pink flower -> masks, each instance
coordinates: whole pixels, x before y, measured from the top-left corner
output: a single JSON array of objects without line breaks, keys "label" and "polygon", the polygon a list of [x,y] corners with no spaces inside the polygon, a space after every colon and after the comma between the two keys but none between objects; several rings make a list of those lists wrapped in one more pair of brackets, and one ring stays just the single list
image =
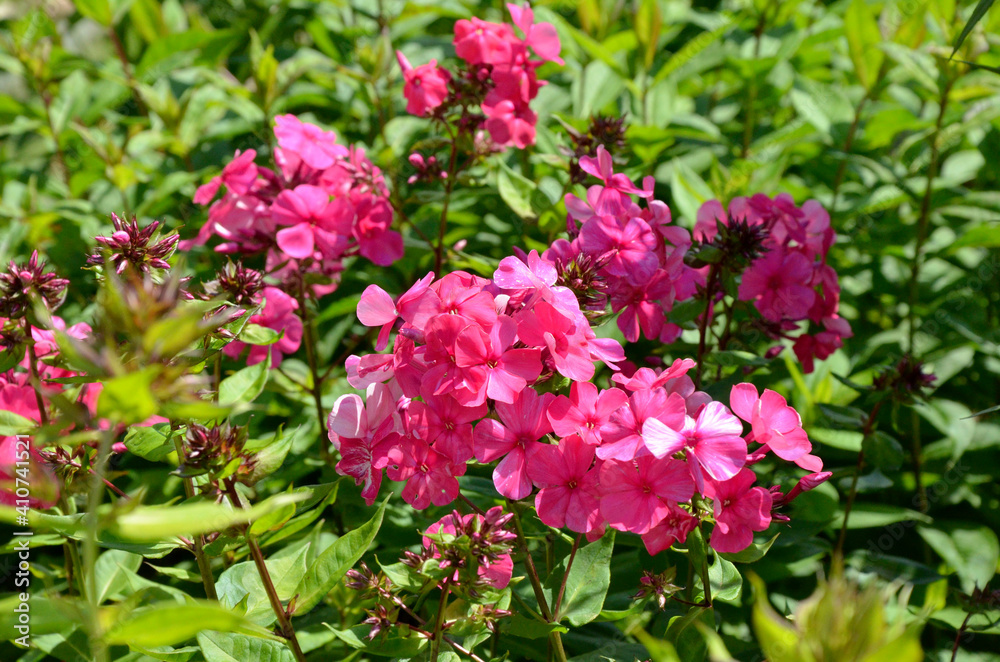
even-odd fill
[{"label": "pink flower", "polygon": [[664,519],[670,511],[670,504],[689,501],[695,492],[689,471],[682,462],[671,459],[658,459],[647,454],[630,461],[605,461],[600,467],[600,513],[614,529],[641,534],[646,533]]},{"label": "pink flower", "polygon": [[547,22],[533,24],[534,14],[528,2],[522,7],[509,3],[507,7],[511,15],[513,22],[525,35],[525,44],[531,47],[537,56],[543,60],[552,61],[562,65],[563,61],[559,56],[561,45],[558,35],[553,25]]},{"label": "pink flower", "polygon": [[595,371],[590,340],[580,328],[568,317],[547,302],[539,301],[529,311],[518,314],[518,337],[524,342],[531,346],[548,348],[556,370],[564,376],[577,381],[589,381],[593,376]]},{"label": "pink flower", "polygon": [[399,439],[398,429],[399,421],[394,402],[388,388],[382,384],[376,384],[370,388],[367,401],[363,402],[357,394],[346,394],[337,400],[328,418],[328,438],[342,456],[336,467],[338,473],[353,477],[358,485],[364,485],[361,495],[368,505],[372,505],[377,497],[382,478],[382,470],[388,463],[387,453]]},{"label": "pink flower", "polygon": [[432,59],[429,63],[413,68],[401,51],[397,51],[396,55],[404,76],[404,96],[407,100],[406,111],[413,115],[422,116],[440,106],[449,95],[448,84],[451,79],[450,73],[446,70],[437,66],[437,61]]},{"label": "pink flower", "polygon": [[499,316],[488,335],[478,326],[470,325],[461,331],[455,342],[455,365],[466,370],[466,381],[473,383],[475,395],[471,399],[457,393],[458,400],[464,404],[480,404],[488,397],[500,402],[512,404],[530,381],[534,381],[541,373],[540,349],[536,348],[511,349],[517,338],[517,324],[508,316]]},{"label": "pink flower", "polygon": [[597,386],[589,382],[574,381],[571,385],[570,396],[559,395],[552,402],[547,411],[547,416],[556,435],[564,438],[577,433],[585,443],[595,446],[601,444],[601,435],[612,413],[627,403],[628,397],[624,392],[616,388],[607,389],[599,394]]},{"label": "pink flower", "polygon": [[656,236],[646,222],[636,217],[628,219],[624,224],[613,216],[599,216],[585,223],[581,230],[582,250],[593,258],[607,261],[605,269],[609,274],[630,280],[635,283],[641,283],[650,279],[660,263],[654,251],[658,244]]},{"label": "pink flower", "polygon": [[314,125],[303,122],[293,115],[287,114],[275,117],[275,134],[279,148],[292,152],[310,167],[319,170],[330,168],[339,159],[346,157],[349,153],[347,148],[336,143],[336,134],[332,131],[325,131]]},{"label": "pink flower", "polygon": [[459,485],[455,477],[465,474],[465,463],[453,465],[448,458],[430,447],[426,442],[418,439],[405,439],[400,443],[387,451],[388,464],[387,474],[392,481],[407,481],[402,493],[403,499],[417,510],[423,510],[431,504],[438,506],[449,505],[459,494]]},{"label": "pink flower", "polygon": [[537,115],[524,103],[517,104],[505,98],[494,105],[483,103],[482,108],[486,118],[485,126],[494,142],[500,145],[514,145],[520,149],[524,149],[535,143]]},{"label": "pink flower", "polygon": [[560,439],[559,445],[539,444],[532,446],[528,461],[528,474],[534,484],[540,488],[535,500],[536,507],[540,520],[547,525],[558,528],[566,527],[578,533],[587,533],[600,525],[602,521],[599,509],[598,470],[592,467],[595,455],[593,446],[583,441],[580,436],[576,434]]},{"label": "pink flower", "polygon": [[705,474],[717,482],[734,477],[746,463],[747,444],[742,437],[742,423],[730,413],[722,403],[712,401],[700,411],[696,419],[686,415],[683,426],[678,430],[655,418],[646,419],[642,429],[643,438],[646,446],[655,457],[663,458],[684,449],[688,463],[699,492],[704,493],[705,485]]},{"label": "pink flower", "polygon": [[404,252],[402,236],[398,233],[389,229],[392,221],[392,209],[387,200],[373,196],[364,196],[357,204],[354,210],[354,219],[353,236],[357,240],[359,253],[378,266],[388,266],[403,256]]},{"label": "pink flower", "polygon": [[793,320],[805,319],[816,297],[814,289],[809,285],[813,272],[813,264],[806,256],[799,252],[786,252],[780,249],[775,249],[754,261],[743,275],[738,291],[739,299],[745,301],[754,301],[757,308],[764,317],[772,321],[778,322],[784,319]]},{"label": "pink flower", "polygon": [[642,535],[642,540],[649,554],[654,555],[669,548],[676,543],[683,544],[686,540],[687,535],[697,527],[699,520],[681,507],[673,504],[668,504],[669,511],[660,522],[646,533]]},{"label": "pink flower", "polygon": [[752,487],[757,477],[751,469],[743,469],[730,480],[715,484],[707,495],[713,499],[715,526],[709,541],[710,546],[719,553],[735,553],[747,548],[753,541],[753,531],[764,531],[771,523],[772,495],[762,487]]},{"label": "pink flower", "polygon": [[446,456],[456,465],[463,464],[474,456],[473,443],[473,427],[471,423],[487,415],[488,407],[484,404],[476,406],[462,406],[451,397],[424,395],[424,402],[416,401],[412,402],[407,410],[407,420],[410,431],[415,436],[433,445],[433,449]]},{"label": "pink flower", "polygon": [[386,348],[391,330],[398,316],[398,312],[390,295],[377,285],[372,284],[365,289],[360,298],[357,309],[357,315],[360,322],[364,325],[370,327],[381,327],[376,346],[376,351],[381,351]]},{"label": "pink flower", "polygon": [[552,431],[545,412],[554,396],[550,393],[540,395],[532,389],[524,389],[512,404],[497,403],[496,411],[501,421],[486,418],[476,426],[474,432],[474,447],[476,459],[482,463],[490,463],[503,457],[493,472],[494,485],[500,494],[514,500],[522,499],[531,493],[532,483],[527,472],[527,449],[535,446],[538,439]]},{"label": "pink flower", "polygon": [[225,184],[228,190],[235,195],[247,195],[258,178],[258,169],[254,162],[257,154],[255,150],[250,149],[244,152],[237,150],[233,160],[224,167],[222,173],[197,189],[193,202],[204,205],[209,203],[215,196],[221,185]]},{"label": "pink flower", "polygon": [[346,248],[354,212],[347,200],[342,197],[331,201],[329,193],[317,186],[302,184],[291,190],[285,190],[280,193],[271,208],[272,217],[278,224],[291,226],[278,231],[276,237],[278,247],[288,256],[299,259],[311,257],[317,248],[325,257],[335,258],[340,256]]},{"label": "pink flower", "polygon": [[805,432],[801,426],[801,420],[796,410],[787,405],[785,398],[770,389],[765,389],[763,395],[759,396],[756,388],[752,384],[744,383],[733,386],[730,397],[730,405],[734,413],[752,426],[752,440],[767,446],[779,457],[785,460],[794,461],[811,451],[811,445]]},{"label": "pink flower", "polygon": [[602,444],[597,450],[598,457],[605,460],[627,461],[643,453],[643,441],[644,427],[649,420],[656,419],[661,425],[678,428],[683,425],[685,418],[685,404],[683,398],[676,394],[669,394],[662,388],[636,391],[631,395],[627,404],[613,412],[608,422],[602,428]]},{"label": "pink flower", "polygon": [[487,22],[473,16],[470,20],[458,20],[454,27],[454,45],[458,56],[470,64],[503,64],[511,59],[511,42],[514,38],[512,29],[508,25]]},{"label": "pink flower", "polygon": [[[282,337],[273,345],[251,345],[247,360],[247,365],[253,365],[262,361],[270,354],[272,368],[280,365],[284,355],[293,353],[299,349],[303,332],[302,321],[294,311],[298,309],[298,302],[278,288],[268,286],[263,289],[264,306],[260,312],[250,317],[248,323],[256,324],[283,333]],[[232,341],[222,349],[229,358],[237,358],[242,352],[246,344],[239,341]]]}]

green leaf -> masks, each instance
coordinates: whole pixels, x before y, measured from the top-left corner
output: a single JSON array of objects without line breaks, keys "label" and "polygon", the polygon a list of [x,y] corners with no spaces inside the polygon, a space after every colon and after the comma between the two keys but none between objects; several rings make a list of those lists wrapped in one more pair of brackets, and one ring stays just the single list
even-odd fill
[{"label": "green leaf", "polygon": [[979,0],[969,19],[956,39],[953,49],[952,58],[955,55],[962,44],[975,26],[983,17],[993,4],[995,0]]},{"label": "green leaf", "polygon": [[0,410],[0,436],[14,436],[30,433],[38,424],[33,421],[8,410]]},{"label": "green leaf", "polygon": [[500,161],[500,167],[497,173],[497,185],[499,195],[510,208],[521,218],[534,218],[535,214],[531,202],[531,196],[536,187],[534,183],[512,170],[504,163]]},{"label": "green leaf", "polygon": [[168,646],[187,641],[203,630],[251,633],[257,636],[273,637],[267,631],[215,602],[197,602],[192,600],[188,605],[175,602],[160,603],[131,612],[125,619],[114,624],[104,636],[105,643],[114,644],[133,644],[144,647]]},{"label": "green leaf", "polygon": [[890,435],[877,429],[877,431],[865,438],[862,445],[866,460],[874,467],[884,471],[891,471],[899,468],[905,458],[905,453],[900,443]]},{"label": "green leaf", "polygon": [[294,662],[294,655],[286,644],[248,636],[241,634],[210,631],[197,634],[197,640],[206,662]]},{"label": "green leaf", "polygon": [[531,639],[539,639],[546,638],[553,632],[569,632],[567,627],[554,623],[549,623],[526,617],[519,613],[515,613],[512,617],[501,620],[501,628],[503,632],[510,633],[520,638]]},{"label": "green leaf", "polygon": [[844,16],[844,31],[848,44],[849,53],[859,79],[866,89],[871,90],[876,81],[877,75],[885,56],[878,48],[881,38],[875,17],[865,0],[852,0]]},{"label": "green leaf", "polygon": [[[557,622],[565,619],[576,628],[595,620],[601,613],[610,583],[610,569],[615,533],[612,529],[600,539],[583,547],[578,550],[565,582],[565,589],[560,611],[556,616]],[[568,556],[559,567],[566,567]]]},{"label": "green leaf", "polygon": [[141,370],[104,381],[102,391],[98,397],[97,408],[98,417],[110,419],[114,421],[129,424],[142,422],[157,413],[157,404],[150,387],[160,371],[156,366],[150,366]]},{"label": "green leaf", "polygon": [[171,505],[138,507],[117,517],[112,526],[111,531],[127,540],[144,541],[156,541],[167,540],[179,535],[192,535],[220,531],[235,525],[252,521],[266,514],[307,498],[306,494],[278,494],[248,509],[235,509],[228,505],[211,502],[196,502]]},{"label": "green leaf", "polygon": [[97,603],[102,604],[106,599],[115,597],[123,592],[128,586],[128,574],[137,572],[142,562],[142,556],[119,550],[110,550],[103,553],[97,560],[94,568],[97,590]]},{"label": "green leaf", "polygon": [[708,570],[709,579],[711,583],[713,600],[717,600],[728,603],[739,604],[739,600],[742,594],[743,579],[735,565],[726,559],[716,554],[716,558]]},{"label": "green leaf", "polygon": [[[233,565],[222,573],[217,582],[216,587],[220,601],[231,609],[246,598],[246,619],[262,626],[270,626],[276,619],[259,573],[254,562],[248,561]],[[304,575],[307,565],[306,561],[310,544],[302,545],[297,554],[270,559],[265,562],[278,596],[284,603],[294,597],[294,590],[300,577]]]},{"label": "green leaf", "polygon": [[219,405],[224,406],[230,406],[238,404],[250,404],[262,393],[268,379],[270,364],[270,356],[265,360],[242,369],[221,381],[219,388]]},{"label": "green leaf", "polygon": [[247,344],[264,346],[274,344],[280,340],[284,333],[267,327],[252,323],[247,323],[239,335],[239,340]]},{"label": "green leaf", "polygon": [[306,613],[319,603],[322,599],[341,579],[346,573],[364,555],[380,528],[389,497],[387,497],[374,515],[368,522],[340,538],[322,553],[308,569],[295,590],[299,597],[296,603],[295,614]]},{"label": "green leaf", "polygon": [[106,27],[112,25],[112,12],[109,0],[75,0],[75,4],[79,12],[84,16],[93,20]]},{"label": "green leaf", "polygon": [[124,440],[125,445],[129,452],[151,461],[166,461],[176,450],[172,442],[172,435],[169,423],[162,423],[151,426],[134,426],[130,428]]},{"label": "green leaf", "polygon": [[984,588],[993,577],[1000,561],[1000,543],[995,532],[986,526],[970,523],[948,522],[917,528],[918,533],[957,574],[965,592],[970,593],[975,587]]},{"label": "green leaf", "polygon": [[754,588],[755,595],[752,618],[753,629],[765,657],[772,662],[797,662],[801,660],[798,649],[799,633],[790,623],[773,609],[768,601],[764,583],[757,575],[750,573],[748,578]]},{"label": "green leaf", "polygon": [[764,543],[753,543],[747,548],[739,552],[718,554],[722,558],[733,563],[752,563],[757,561],[763,557],[775,542],[780,534],[776,534]]}]

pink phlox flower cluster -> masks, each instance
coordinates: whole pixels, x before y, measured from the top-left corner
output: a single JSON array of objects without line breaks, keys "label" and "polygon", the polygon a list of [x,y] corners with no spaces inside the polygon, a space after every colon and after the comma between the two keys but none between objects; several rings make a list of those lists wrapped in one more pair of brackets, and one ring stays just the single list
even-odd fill
[{"label": "pink phlox flower cluster", "polygon": [[546,22],[535,23],[533,10],[527,5],[507,4],[513,24],[488,22],[476,17],[457,21],[454,27],[454,45],[457,56],[465,62],[468,71],[455,75],[438,65],[436,59],[414,68],[401,52],[396,53],[404,78],[404,96],[407,101],[407,112],[420,116],[430,115],[440,108],[464,101],[461,92],[451,84],[459,77],[468,79],[484,92],[481,98],[481,125],[489,132],[492,143],[498,146],[514,145],[522,149],[534,143],[537,115],[529,106],[545,82],[538,80],[536,69],[546,61],[564,63],[559,56],[561,44],[554,26]]},{"label": "pink phlox flower cluster", "polygon": [[[557,283],[556,266],[535,253],[503,259],[491,280],[456,271],[436,281],[430,273],[397,299],[373,284],[363,294],[357,311],[364,325],[380,329],[378,345],[387,348],[395,331],[392,353],[353,357],[348,362],[348,382],[367,391],[367,402],[353,394],[340,397],[329,417],[330,436],[342,455],[337,470],[356,479],[368,504],[375,501],[384,468],[392,481],[404,481],[403,498],[417,509],[450,504],[459,494],[458,480],[471,460],[490,467],[497,493],[514,501],[532,497],[542,523],[596,537],[609,527],[641,535],[652,553],[682,541],[704,516],[716,519],[715,543],[720,552],[751,544],[753,533],[771,524],[772,491],[753,486],[755,473],[747,467],[770,452],[814,472],[822,468],[794,410],[772,390],[759,397],[751,385],[736,386],[731,397],[733,410],[697,389],[688,373],[695,363],[682,358],[663,369],[641,368],[628,374],[616,369],[625,359],[619,344],[597,340],[573,293]],[[605,361],[614,371],[610,389],[593,384],[596,361]],[[556,375],[569,379],[568,392],[549,392]],[[695,507],[694,494],[712,501],[714,516]]]},{"label": "pink phlox flower cluster", "polygon": [[[181,243],[182,250],[205,243],[214,235],[224,240],[216,249],[221,252],[253,253],[267,251],[269,265],[276,269],[291,261],[305,261],[308,269],[328,277],[335,277],[342,258],[358,254],[381,266],[389,265],[403,255],[402,235],[390,229],[393,213],[383,175],[367,158],[363,150],[338,144],[334,133],[287,114],[275,118],[275,169],[257,165],[255,149],[239,152],[220,174],[197,190],[194,202],[210,206],[207,222],[194,239]],[[222,198],[214,199],[224,186]]]},{"label": "pink phlox flower cluster", "polygon": [[[565,198],[571,240],[558,239],[542,256],[565,272],[570,271],[574,265],[585,265],[592,273],[576,279],[586,283],[599,282],[603,294],[596,297],[596,307],[603,309],[602,299],[610,298],[612,312],[618,313],[617,323],[627,341],[634,342],[642,335],[666,343],[673,342],[681,333],[680,327],[667,321],[666,315],[676,302],[692,298],[703,279],[700,273],[684,264],[684,256],[691,243],[690,233],[672,223],[670,211],[665,203],[653,198],[653,178],[646,178],[642,188],[638,187],[623,173],[615,173],[610,153],[599,145],[596,157],[582,157],[580,167],[602,183],[588,188],[585,201],[569,193]],[[645,201],[644,206],[637,204],[635,198]]]},{"label": "pink phlox flower cluster", "polygon": [[764,253],[755,259],[742,275],[737,297],[743,301],[751,301],[770,326],[773,337],[789,337],[787,333],[799,328],[799,322],[807,320],[823,329],[813,334],[803,333],[794,339],[793,349],[807,372],[812,372],[814,359],[825,359],[842,345],[842,339],[853,336],[849,323],[838,314],[840,290],[838,275],[827,262],[827,255],[836,237],[828,213],[817,201],[811,199],[798,208],[789,194],[780,194],[772,199],[763,194],[734,198],[726,211],[718,201],[707,201],[699,210],[694,230],[694,239],[707,243],[717,235],[719,223],[726,225],[736,221],[767,231],[763,243]]}]

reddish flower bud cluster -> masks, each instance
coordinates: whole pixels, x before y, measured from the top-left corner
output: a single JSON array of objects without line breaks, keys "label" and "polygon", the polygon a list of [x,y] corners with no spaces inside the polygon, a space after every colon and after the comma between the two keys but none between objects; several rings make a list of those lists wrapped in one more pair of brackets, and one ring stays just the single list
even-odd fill
[{"label": "reddish flower bud cluster", "polygon": [[[140,228],[135,217],[129,222],[112,213],[114,231],[111,236],[97,236],[96,241],[110,251],[109,260],[116,274],[122,274],[128,266],[141,273],[149,273],[151,269],[169,269],[171,265],[167,261],[176,249],[180,235],[174,234],[152,241],[160,223],[155,221],[144,227]],[[105,265],[105,257],[99,249],[87,257],[87,265]]]}]

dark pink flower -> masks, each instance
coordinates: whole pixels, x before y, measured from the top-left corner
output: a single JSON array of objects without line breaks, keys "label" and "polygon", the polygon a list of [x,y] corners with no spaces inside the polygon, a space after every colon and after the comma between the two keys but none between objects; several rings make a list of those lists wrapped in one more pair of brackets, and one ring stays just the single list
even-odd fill
[{"label": "dark pink flower", "polygon": [[473,16],[470,20],[461,19],[456,22],[454,28],[454,44],[457,55],[470,64],[503,64],[510,60],[512,52],[511,43],[514,39],[513,31],[508,25],[487,22]]},{"label": "dark pink flower", "polygon": [[465,463],[455,465],[445,456],[431,448],[426,442],[418,439],[403,439],[401,443],[390,448],[387,453],[388,462],[387,474],[390,479],[396,481],[406,481],[402,494],[403,499],[417,510],[423,510],[430,505],[443,506],[450,504],[459,494],[459,485],[455,477],[465,474]]},{"label": "dark pink flower", "polygon": [[753,541],[753,531],[764,531],[771,523],[772,495],[763,487],[752,487],[757,477],[752,470],[744,468],[731,479],[714,484],[707,495],[713,500],[715,527],[708,542],[714,550],[724,553],[735,553],[747,548]]},{"label": "dark pink flower", "polygon": [[673,504],[668,504],[669,511],[660,522],[646,533],[642,535],[642,540],[649,554],[654,555],[669,548],[676,543],[683,544],[686,540],[687,535],[697,527],[699,520],[681,507]]},{"label": "dark pink flower", "polygon": [[483,104],[482,108],[486,118],[485,126],[494,142],[500,145],[514,145],[520,149],[524,149],[534,144],[536,135],[535,128],[538,116],[524,103],[517,104],[505,98],[494,105]]},{"label": "dark pink flower", "polygon": [[293,115],[287,114],[275,117],[275,134],[279,148],[293,153],[310,167],[320,171],[329,168],[338,160],[348,156],[349,150],[345,147],[336,143],[336,134],[332,131],[325,131],[315,125],[303,122]]},{"label": "dark pink flower", "polygon": [[589,382],[574,381],[571,385],[570,396],[559,395],[552,402],[547,411],[547,415],[556,435],[564,438],[577,433],[585,443],[596,446],[600,444],[602,431],[608,425],[611,414],[627,403],[628,395],[616,388],[607,389],[599,393],[597,386]]},{"label": "dark pink flower", "polygon": [[533,24],[534,14],[528,3],[521,7],[508,2],[507,7],[511,15],[513,22],[525,35],[525,44],[533,49],[536,55],[543,60],[552,61],[562,65],[563,61],[559,56],[561,46],[558,34],[552,24],[547,22]]},{"label": "dark pink flower", "polygon": [[605,269],[609,274],[630,280],[635,283],[641,283],[649,280],[658,267],[659,263],[655,250],[658,244],[656,236],[646,222],[637,217],[630,218],[624,224],[615,217],[606,215],[591,219],[581,228],[581,239],[583,252],[595,258],[606,261]]},{"label": "dark pink flower", "polygon": [[598,469],[592,467],[595,456],[593,446],[583,441],[580,436],[576,434],[560,439],[559,445],[538,444],[532,445],[528,459],[528,474],[534,484],[541,489],[536,496],[535,503],[539,518],[547,525],[558,528],[565,527],[579,533],[587,533],[600,525],[602,521],[599,508]]},{"label": "dark pink flower", "polygon": [[400,50],[395,53],[404,76],[404,96],[407,100],[406,111],[414,115],[422,116],[439,107],[448,96],[448,84],[451,79],[451,74],[446,70],[437,66],[437,60],[432,60],[428,63],[414,68]]},{"label": "dark pink flower", "polygon": [[644,427],[649,420],[656,419],[661,425],[676,428],[683,425],[685,418],[685,404],[683,398],[676,394],[669,394],[662,388],[636,391],[630,397],[627,405],[619,408],[613,412],[608,422],[602,428],[602,444],[597,450],[598,457],[605,460],[613,459],[621,461],[630,460],[644,452],[643,439]]},{"label": "dark pink flower", "polygon": [[539,439],[552,431],[545,413],[554,396],[550,392],[540,395],[532,389],[524,389],[513,404],[497,403],[496,410],[500,420],[485,419],[476,426],[474,432],[474,447],[476,459],[482,463],[490,463],[503,457],[493,471],[494,485],[503,496],[516,500],[524,498],[531,493],[532,483],[527,472],[527,448],[533,447]]},{"label": "dark pink flower", "polygon": [[744,383],[733,386],[730,397],[730,407],[735,414],[752,426],[752,440],[767,446],[779,457],[785,460],[794,461],[811,451],[811,445],[805,432],[801,426],[801,419],[795,409],[787,405],[785,398],[770,389],[765,389],[762,395],[758,396],[757,389],[752,384]]},{"label": "dark pink flower", "polygon": [[600,470],[600,513],[614,529],[641,534],[646,533],[664,519],[670,511],[670,505],[691,500],[694,492],[694,486],[689,471],[683,462],[671,459],[658,459],[648,454],[628,461],[609,460],[602,463]]},{"label": "dark pink flower", "polygon": [[723,481],[735,476],[746,463],[747,445],[742,436],[742,423],[730,413],[722,403],[712,401],[700,411],[696,419],[686,415],[682,427],[672,426],[656,418],[647,419],[641,430],[646,447],[656,457],[663,458],[682,450],[686,453],[687,461],[699,492],[704,493],[705,485],[705,474],[715,481]]},{"label": "dark pink flower", "polygon": [[355,211],[344,197],[332,200],[328,192],[317,186],[302,184],[290,190],[285,190],[280,193],[271,208],[272,217],[278,224],[289,226],[278,231],[276,237],[277,246],[288,256],[298,259],[313,257],[314,251],[318,250],[327,258],[337,258],[345,251]]},{"label": "dark pink flower", "polygon": [[796,251],[786,253],[783,249],[775,249],[754,261],[743,275],[738,292],[740,301],[753,301],[763,317],[773,321],[806,319],[816,296],[815,291],[810,285],[813,273],[813,264],[805,255]]},{"label": "dark pink flower", "polygon": [[388,463],[388,452],[400,438],[398,433],[400,424],[394,401],[388,388],[381,383],[370,387],[368,398],[364,403],[357,394],[344,395],[337,400],[328,418],[328,436],[333,445],[341,454],[342,458],[336,466],[338,473],[353,477],[358,485],[364,485],[361,495],[368,505],[372,505],[377,497],[382,478],[382,470]]},{"label": "dark pink flower", "polygon": [[425,395],[424,402],[416,401],[412,402],[407,410],[407,425],[413,435],[433,445],[433,449],[446,456],[455,464],[463,464],[474,456],[473,443],[473,427],[471,423],[487,415],[488,407],[484,404],[476,406],[461,406],[453,397]]},{"label": "dark pink flower", "polygon": [[470,325],[461,331],[455,342],[455,365],[467,371],[466,381],[474,385],[475,395],[471,399],[457,393],[458,399],[464,404],[480,404],[488,397],[500,402],[512,404],[530,381],[534,381],[541,374],[540,348],[511,348],[517,337],[517,324],[509,317],[500,315],[488,334],[478,326]]}]

